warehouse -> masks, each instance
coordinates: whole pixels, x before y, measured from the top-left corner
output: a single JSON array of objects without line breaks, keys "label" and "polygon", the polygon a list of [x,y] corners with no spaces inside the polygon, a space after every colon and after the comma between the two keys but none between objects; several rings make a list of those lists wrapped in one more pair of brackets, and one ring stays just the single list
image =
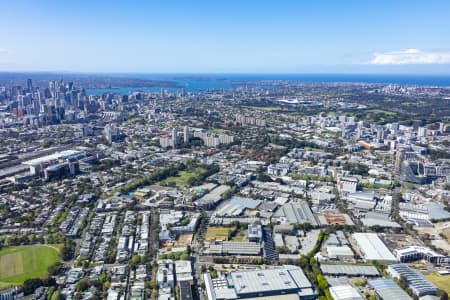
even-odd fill
[{"label": "warehouse", "polygon": [[410,288],[415,295],[419,297],[427,295],[436,295],[438,291],[437,287],[432,284],[427,280],[417,271],[412,269],[405,264],[396,264],[388,266],[387,272],[394,278],[399,279],[403,276],[406,280],[408,288]]},{"label": "warehouse", "polygon": [[308,223],[316,227],[318,224],[307,202],[305,201],[299,201],[301,202],[289,203],[284,205],[278,209],[274,216],[276,220],[281,222],[283,224],[301,224]]},{"label": "warehouse", "polygon": [[398,261],[378,236],[376,233],[354,233],[352,236],[358,247],[360,251],[363,258],[367,261],[375,261],[387,263],[394,263]]},{"label": "warehouse", "polygon": [[375,266],[356,265],[342,264],[344,265],[332,264],[321,264],[320,267],[324,275],[337,276],[360,277],[375,277],[380,276],[379,272]]},{"label": "warehouse", "polygon": [[237,197],[233,197],[233,198],[225,203],[219,208],[217,210],[215,214],[217,216],[229,217],[233,217],[242,215],[245,210],[248,209],[254,209],[261,204],[262,200],[255,200],[247,198]]},{"label": "warehouse", "polygon": [[261,253],[261,244],[257,242],[243,242],[221,241],[216,241],[209,244],[207,248],[205,249],[204,254],[209,255],[240,255],[259,256]]},{"label": "warehouse", "polygon": [[348,284],[344,284],[346,285],[339,285],[330,287],[329,290],[334,300],[363,300],[364,298],[359,294],[357,290],[350,285]]},{"label": "warehouse", "polygon": [[196,201],[194,203],[195,206],[204,208],[205,209],[211,209],[215,207],[222,199],[222,195],[227,191],[231,188],[230,187],[226,185],[220,185],[220,186],[212,190],[207,194],[202,197]]},{"label": "warehouse", "polygon": [[374,289],[376,294],[380,300],[391,300],[395,299],[408,300],[412,300],[412,298],[393,281],[389,279],[379,279],[373,280],[368,281],[369,286]]},{"label": "warehouse", "polygon": [[211,279],[209,272],[204,275],[206,289],[209,300],[225,300],[248,298],[265,297],[287,295],[291,294],[296,297],[291,298],[304,300],[315,299],[317,296],[311,284],[301,269],[296,266],[284,266],[280,268],[248,271],[234,271],[220,279]]},{"label": "warehouse", "polygon": [[346,245],[342,246],[327,246],[326,249],[327,255],[329,259],[336,260],[349,260],[353,258],[354,254],[350,247]]}]

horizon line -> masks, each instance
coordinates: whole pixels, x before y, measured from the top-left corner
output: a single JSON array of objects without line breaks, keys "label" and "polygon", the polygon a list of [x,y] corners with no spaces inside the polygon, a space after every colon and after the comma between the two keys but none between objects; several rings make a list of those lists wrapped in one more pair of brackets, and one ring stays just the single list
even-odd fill
[{"label": "horizon line", "polygon": [[72,71],[50,70],[0,70],[0,74],[68,74],[91,75],[368,75],[391,76],[450,76],[450,72],[445,74],[441,72],[431,73],[426,72],[424,73],[398,72],[394,73],[386,72],[313,72],[254,72],[248,71],[250,72],[164,72],[142,71]]}]

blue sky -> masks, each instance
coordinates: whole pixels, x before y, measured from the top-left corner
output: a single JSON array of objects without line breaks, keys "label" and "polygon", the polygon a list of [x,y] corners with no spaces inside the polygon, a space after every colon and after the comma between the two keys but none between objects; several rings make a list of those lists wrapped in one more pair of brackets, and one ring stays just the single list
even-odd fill
[{"label": "blue sky", "polygon": [[442,73],[450,74],[450,1],[379,0],[375,1],[231,1],[113,1],[91,0],[64,1],[0,0],[1,13],[0,24],[0,71],[75,71],[79,72],[234,73],[415,73],[419,74]]}]

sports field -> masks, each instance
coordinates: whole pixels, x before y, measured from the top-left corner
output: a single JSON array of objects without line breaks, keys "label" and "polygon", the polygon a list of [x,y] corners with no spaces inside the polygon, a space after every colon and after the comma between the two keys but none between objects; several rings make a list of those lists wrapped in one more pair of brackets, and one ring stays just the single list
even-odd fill
[{"label": "sports field", "polygon": [[0,251],[0,288],[4,288],[13,285],[21,285],[26,279],[33,278],[43,278],[47,277],[47,273],[48,267],[61,260],[60,259],[58,245],[32,245],[28,246],[23,246],[9,247],[5,248]]}]

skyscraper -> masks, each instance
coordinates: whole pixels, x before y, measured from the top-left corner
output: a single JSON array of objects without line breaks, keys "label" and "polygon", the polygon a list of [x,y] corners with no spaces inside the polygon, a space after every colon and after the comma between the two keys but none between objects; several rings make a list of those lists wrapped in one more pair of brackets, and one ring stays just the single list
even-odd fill
[{"label": "skyscraper", "polygon": [[173,148],[175,148],[177,144],[177,129],[175,126],[172,130],[172,140]]},{"label": "skyscraper", "polygon": [[32,79],[27,79],[27,88],[29,92],[32,92],[33,89],[32,84]]},{"label": "skyscraper", "polygon": [[184,136],[184,143],[188,143],[189,141],[189,128],[188,126],[184,126],[184,132],[183,130]]}]

